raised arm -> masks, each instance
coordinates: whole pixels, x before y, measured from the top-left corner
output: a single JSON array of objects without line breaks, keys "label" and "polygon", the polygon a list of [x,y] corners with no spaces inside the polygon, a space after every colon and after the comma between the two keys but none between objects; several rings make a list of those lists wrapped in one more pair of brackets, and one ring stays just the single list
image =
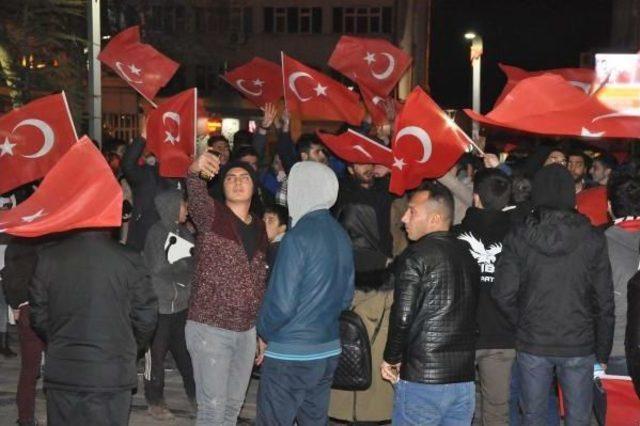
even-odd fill
[{"label": "raised arm", "polygon": [[197,230],[203,232],[211,227],[215,211],[215,203],[208,193],[206,181],[201,178],[200,174],[211,176],[211,180],[218,174],[220,166],[219,158],[210,153],[206,152],[200,155],[190,166],[187,178],[188,208],[189,213]]}]

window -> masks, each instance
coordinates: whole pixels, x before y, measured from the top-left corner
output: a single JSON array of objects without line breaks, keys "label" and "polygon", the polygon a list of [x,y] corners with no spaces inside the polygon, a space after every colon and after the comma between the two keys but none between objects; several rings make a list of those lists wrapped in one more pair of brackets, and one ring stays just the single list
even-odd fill
[{"label": "window", "polygon": [[251,7],[232,7],[229,12],[229,30],[233,32],[242,32],[249,35],[252,31],[253,19],[252,13],[253,11]]},{"label": "window", "polygon": [[322,8],[318,7],[275,7],[266,7],[264,10],[264,31],[269,33],[312,34],[310,33],[318,34],[322,32]]},{"label": "window", "polygon": [[135,137],[139,136],[139,119],[137,114],[123,114],[107,113],[103,115],[103,122],[105,126],[115,138],[128,142],[132,140]]},{"label": "window", "polygon": [[184,6],[153,6],[151,10],[151,29],[155,31],[161,31],[170,34],[176,33],[181,34],[185,32],[187,25],[187,18]]},{"label": "window", "polygon": [[392,7],[337,7],[333,9],[333,31],[336,33],[351,33],[356,34],[381,33],[390,34],[392,30]]}]

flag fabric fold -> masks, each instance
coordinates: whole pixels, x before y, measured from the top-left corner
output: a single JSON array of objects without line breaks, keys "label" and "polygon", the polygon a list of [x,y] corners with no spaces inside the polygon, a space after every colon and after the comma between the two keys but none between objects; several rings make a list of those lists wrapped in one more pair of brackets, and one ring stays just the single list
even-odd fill
[{"label": "flag fabric fold", "polygon": [[393,155],[391,149],[349,128],[346,132],[338,135],[317,131],[316,134],[323,142],[335,155],[349,163],[362,164],[379,164],[387,167],[391,167],[393,163]]},{"label": "flag fabric fold", "polygon": [[281,67],[274,63],[255,56],[252,60],[224,74],[223,79],[246,98],[258,107],[262,107],[267,103],[275,103],[283,96],[282,73]]}]

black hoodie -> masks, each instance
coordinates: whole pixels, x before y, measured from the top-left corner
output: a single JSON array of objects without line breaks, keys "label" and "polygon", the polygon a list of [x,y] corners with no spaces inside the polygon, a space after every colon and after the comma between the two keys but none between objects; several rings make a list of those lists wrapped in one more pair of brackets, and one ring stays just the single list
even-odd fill
[{"label": "black hoodie", "polygon": [[499,309],[491,296],[491,292],[495,279],[495,266],[502,252],[502,242],[511,227],[512,220],[510,213],[506,212],[470,207],[460,225],[455,227],[454,231],[459,239],[465,242],[470,253],[478,264],[481,272],[480,279],[477,284],[479,289],[478,306],[476,318],[479,334],[476,343],[476,349],[507,349],[515,347],[515,329]]}]

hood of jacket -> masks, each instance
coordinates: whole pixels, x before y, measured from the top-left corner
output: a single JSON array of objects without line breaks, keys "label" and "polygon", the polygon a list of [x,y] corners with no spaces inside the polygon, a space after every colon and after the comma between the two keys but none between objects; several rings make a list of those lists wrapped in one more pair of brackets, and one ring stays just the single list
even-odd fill
[{"label": "hood of jacket", "polygon": [[329,209],[334,205],[337,199],[339,186],[337,178],[334,172],[328,167],[322,164],[311,161],[303,161],[296,164],[292,167],[288,179],[287,186],[287,199],[289,214],[291,218],[293,227],[304,215],[317,210]]},{"label": "hood of jacket", "polygon": [[591,225],[588,219],[581,214],[573,210],[560,210],[541,208],[537,208],[527,217],[524,226],[524,233],[523,237],[527,243],[537,251],[546,255],[565,255],[575,250],[588,235],[591,231]]},{"label": "hood of jacket", "polygon": [[457,233],[461,231],[470,231],[483,238],[487,238],[491,241],[501,241],[510,229],[513,220],[509,212],[484,209],[480,209],[476,207],[469,207],[463,220],[454,230]]},{"label": "hood of jacket", "polygon": [[183,198],[181,191],[176,189],[168,189],[158,193],[154,199],[155,207],[164,226],[169,229],[173,229],[178,226],[177,222],[179,214],[181,202]]}]

